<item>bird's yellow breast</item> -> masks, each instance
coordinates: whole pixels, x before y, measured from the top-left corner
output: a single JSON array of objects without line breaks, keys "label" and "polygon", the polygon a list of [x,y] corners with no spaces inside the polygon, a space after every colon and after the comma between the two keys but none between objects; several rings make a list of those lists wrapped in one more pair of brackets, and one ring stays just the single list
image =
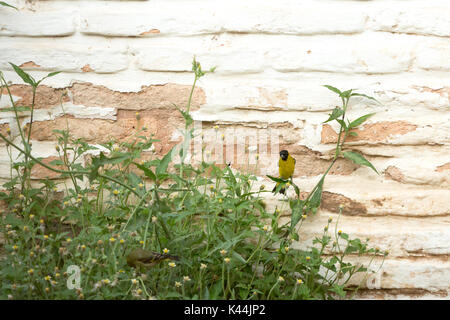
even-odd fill
[{"label": "bird's yellow breast", "polygon": [[295,159],[293,158],[289,155],[287,159],[285,160],[279,159],[279,174],[282,179],[289,179],[292,175],[294,171],[295,167]]}]

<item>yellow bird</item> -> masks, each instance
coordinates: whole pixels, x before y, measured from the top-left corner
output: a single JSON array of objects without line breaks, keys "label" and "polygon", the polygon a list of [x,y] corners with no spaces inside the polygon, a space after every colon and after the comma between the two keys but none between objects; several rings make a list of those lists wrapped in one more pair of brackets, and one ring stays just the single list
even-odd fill
[{"label": "yellow bird", "polygon": [[[296,160],[292,157],[290,156],[288,151],[286,150],[281,150],[279,154],[280,154],[280,157],[278,165],[279,165],[279,174],[281,179],[287,180],[291,178],[293,174],[295,167]],[[282,194],[285,194],[285,188],[281,188],[279,192]],[[279,183],[277,183],[272,191],[273,192],[275,192],[276,188],[278,187]]]}]

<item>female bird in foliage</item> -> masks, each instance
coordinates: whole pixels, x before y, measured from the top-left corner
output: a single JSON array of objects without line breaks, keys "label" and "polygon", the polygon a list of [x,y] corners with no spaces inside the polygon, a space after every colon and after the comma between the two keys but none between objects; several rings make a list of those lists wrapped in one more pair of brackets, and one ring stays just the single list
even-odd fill
[{"label": "female bird in foliage", "polygon": [[[286,150],[281,150],[279,154],[280,154],[279,165],[279,172],[280,178],[286,180],[292,178],[292,177],[295,167],[296,160],[292,157],[290,156],[288,151]],[[280,183],[277,183],[272,191],[273,192],[275,192]],[[279,192],[282,194],[285,194],[285,188],[281,188]]]},{"label": "female bird in foliage", "polygon": [[179,260],[178,256],[170,255],[166,253],[159,253],[138,248],[129,253],[126,259],[129,266],[137,268],[148,268],[153,266],[163,261],[174,260]]}]

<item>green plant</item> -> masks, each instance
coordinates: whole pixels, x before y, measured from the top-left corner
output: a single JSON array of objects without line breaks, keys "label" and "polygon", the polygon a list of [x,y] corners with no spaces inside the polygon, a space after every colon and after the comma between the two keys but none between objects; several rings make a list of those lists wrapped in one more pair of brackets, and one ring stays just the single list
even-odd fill
[{"label": "green plant", "polygon": [[3,6],[12,8],[18,10],[16,7],[9,4],[3,1],[0,1],[0,5]]},{"label": "green plant", "polygon": [[341,98],[342,106],[334,108],[325,123],[335,120],[339,125],[339,133],[333,158],[329,166],[315,186],[309,193],[306,199],[302,200],[300,196],[300,188],[291,180],[286,180],[268,175],[269,178],[279,184],[276,191],[277,192],[281,189],[292,184],[298,199],[290,199],[289,202],[292,212],[289,231],[292,237],[298,238],[298,230],[294,231],[296,226],[303,216],[311,213],[315,214],[320,206],[325,178],[340,156],[347,158],[357,164],[369,167],[379,174],[373,165],[359,153],[351,151],[342,152],[346,140],[348,136],[357,136],[357,133],[353,130],[370,118],[374,113],[364,115],[352,121],[346,119],[346,114],[349,102],[351,98],[357,96],[364,97],[371,100],[376,101],[373,97],[354,92],[354,89],[342,91],[328,84],[323,86],[337,94]]},{"label": "green plant", "polygon": [[[0,197],[8,205],[0,220],[0,231],[5,237],[4,256],[0,261],[0,298],[47,299],[325,299],[342,298],[358,289],[346,286],[355,273],[368,273],[368,268],[344,261],[349,254],[380,256],[384,258],[386,254],[369,247],[367,243],[336,230],[330,235],[331,218],[310,250],[293,249],[292,244],[298,234],[292,232],[296,220],[303,224],[306,216],[300,207],[319,208],[324,176],[305,202],[301,200],[296,185],[297,199],[290,200],[293,218],[290,226],[280,226],[281,210],[267,211],[262,195],[267,192],[263,187],[254,190],[255,175],[234,171],[227,167],[221,168],[212,163],[204,161],[197,165],[185,163],[188,143],[195,134],[190,113],[191,98],[197,80],[206,74],[194,58],[193,69],[195,77],[188,103],[184,109],[176,107],[185,119],[184,143],[180,149],[174,148],[160,159],[151,153],[148,160],[141,160],[156,140],[139,126],[133,138],[125,142],[112,141],[101,146],[108,151],[103,152],[79,139],[71,139],[69,130],[56,130],[59,159],[48,165],[32,155],[30,140],[34,102],[29,108],[15,105],[4,77],[0,74],[1,85],[9,95],[19,131],[20,142],[14,142],[11,134],[0,136],[6,143],[11,162],[11,177]],[[126,254],[138,247],[159,252],[168,252],[180,256],[180,261],[162,263],[147,270],[138,271],[126,265]],[[37,164],[60,174],[59,184],[45,178],[37,184],[31,184],[31,170]],[[72,280],[71,266],[79,266],[81,273],[79,289],[69,289],[66,283]],[[32,87],[34,98],[37,87],[43,79],[37,82],[20,68],[12,65],[21,78]],[[352,127],[344,123],[338,136],[344,139],[338,143],[334,164]],[[23,133],[18,111],[31,113],[28,134]],[[343,122],[351,91],[346,99],[344,91],[342,113],[334,110],[328,121],[341,117]],[[91,160],[81,164],[78,159],[89,155]],[[179,164],[171,161],[176,153],[181,157]],[[13,148],[19,152],[20,159],[13,159]]]}]

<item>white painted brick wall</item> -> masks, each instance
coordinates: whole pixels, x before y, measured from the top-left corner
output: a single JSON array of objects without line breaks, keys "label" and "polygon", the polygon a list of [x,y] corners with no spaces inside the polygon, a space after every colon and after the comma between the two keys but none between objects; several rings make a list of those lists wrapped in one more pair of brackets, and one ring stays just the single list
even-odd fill
[{"label": "white painted brick wall", "polygon": [[[46,84],[55,88],[69,88],[75,83],[90,83],[119,92],[139,92],[146,86],[173,83],[187,85],[192,84],[191,59],[195,54],[205,69],[217,65],[217,71],[200,80],[199,87],[205,92],[206,103],[193,113],[196,120],[241,124],[248,129],[253,124],[263,127],[284,123],[292,124],[291,142],[322,153],[323,158],[328,158],[333,145],[321,143],[322,123],[331,109],[339,102],[335,95],[324,88],[322,84],[330,84],[344,89],[355,88],[360,92],[375,96],[381,105],[356,98],[350,106],[349,117],[353,119],[369,112],[377,112],[363,128],[379,123],[401,122],[416,126],[414,130],[377,140],[362,140],[348,144],[367,155],[382,174],[378,176],[367,168],[360,168],[349,175],[332,175],[327,177],[325,190],[345,196],[365,206],[367,213],[341,217],[341,228],[354,236],[370,238],[375,245],[392,253],[383,269],[380,289],[371,291],[372,297],[407,298],[429,297],[449,299],[450,275],[449,254],[450,228],[450,170],[443,170],[450,161],[450,2],[446,0],[374,0],[370,1],[344,0],[228,0],[175,0],[129,1],[71,0],[41,1],[9,0],[19,11],[0,7],[0,69],[12,83],[22,83],[7,62],[23,65],[38,79],[49,71],[64,71],[60,75],[46,80]],[[64,104],[65,110],[77,118],[116,119],[117,106],[76,105],[72,100]],[[299,247],[309,246],[314,235],[321,230],[331,212],[323,210],[306,224]],[[62,114],[60,108],[54,106],[46,110],[37,110],[37,121],[56,119]],[[44,141],[34,141],[34,150],[44,157],[55,154],[52,143]],[[319,176],[300,176],[295,181],[305,190],[310,190]],[[387,173],[393,166],[401,172],[401,178],[390,180]],[[5,177],[7,159],[0,156],[0,177]],[[12,113],[0,113],[0,124],[10,122]],[[266,200],[273,206],[278,202],[275,198]],[[268,168],[276,174],[276,165]],[[8,106],[3,98],[0,107]],[[411,289],[422,291],[411,295]]]}]

